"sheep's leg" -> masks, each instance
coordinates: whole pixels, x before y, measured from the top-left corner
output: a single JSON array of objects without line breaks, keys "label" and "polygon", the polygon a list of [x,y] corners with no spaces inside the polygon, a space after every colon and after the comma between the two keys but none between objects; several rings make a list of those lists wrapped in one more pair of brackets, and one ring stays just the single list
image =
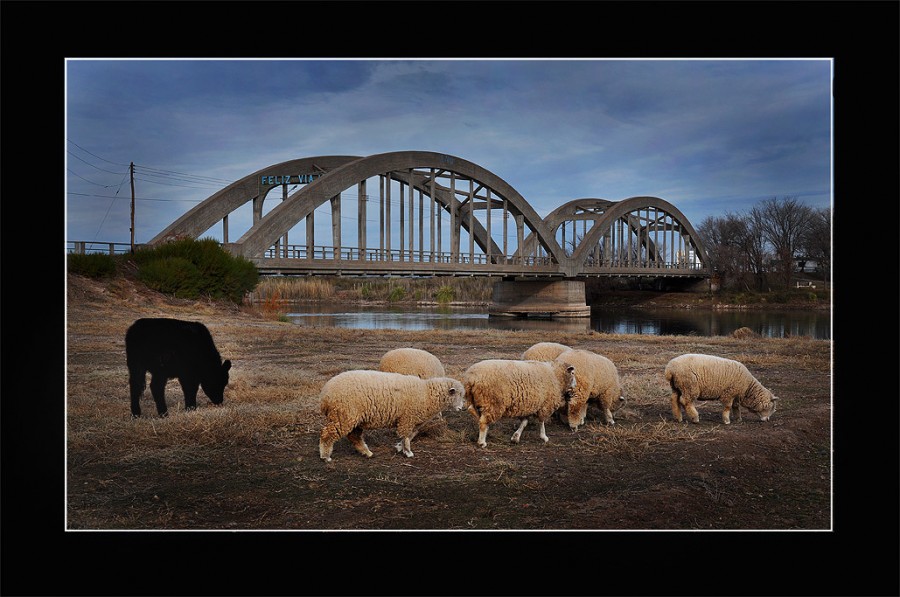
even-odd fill
[{"label": "sheep's leg", "polygon": [[410,442],[419,433],[419,427],[406,421],[401,421],[397,427],[397,434],[401,439],[395,446],[398,452],[401,452],[408,457],[412,457],[413,455],[410,446]]},{"label": "sheep's leg", "polygon": [[527,417],[522,419],[518,428],[511,438],[511,441],[515,443],[519,443],[521,435],[528,422]]},{"label": "sheep's leg", "polygon": [[671,410],[674,418],[678,423],[682,422],[682,415],[680,401],[680,392],[673,390],[671,397]]},{"label": "sheep's leg", "polygon": [[373,455],[363,438],[363,430],[359,427],[355,427],[348,435],[348,439],[359,453],[367,457],[372,457]]},{"label": "sheep's leg", "polygon": [[411,443],[411,437],[407,436],[402,439],[399,445],[401,446],[400,450],[405,456],[410,457],[415,456],[411,450],[410,441]]},{"label": "sheep's leg", "polygon": [[540,429],[539,436],[545,443],[549,441],[549,438],[546,434],[545,429],[545,423],[544,419],[539,421]]},{"label": "sheep's leg", "polygon": [[732,404],[732,413],[735,417],[738,422],[742,422],[742,416],[740,406],[737,400],[734,400]]},{"label": "sheep's leg", "polygon": [[695,423],[699,423],[699,414],[697,410],[693,404],[693,400],[689,397],[682,395],[682,402],[684,406],[687,415],[691,422]]},{"label": "sheep's leg", "polygon": [[331,462],[331,456],[334,444],[342,435],[333,422],[328,422],[323,428],[320,434],[319,450],[321,458],[327,462]]},{"label": "sheep's leg", "polygon": [[732,410],[734,404],[733,399],[724,398],[722,399],[723,407],[722,417],[723,423],[727,425],[730,424],[730,414]]},{"label": "sheep's leg", "polygon": [[612,411],[608,407],[604,407],[604,415],[606,422],[607,425],[615,425],[615,422]]},{"label": "sheep's leg", "polygon": [[[396,443],[394,447],[399,452],[404,451],[404,438],[401,434],[401,440]],[[411,441],[419,432],[420,428],[415,428],[408,437],[408,441]],[[406,447],[408,450],[409,448],[407,445]]]},{"label": "sheep's leg", "polygon": [[486,439],[489,423],[487,418],[483,413],[479,419],[479,434],[477,444],[482,447],[486,447]]}]

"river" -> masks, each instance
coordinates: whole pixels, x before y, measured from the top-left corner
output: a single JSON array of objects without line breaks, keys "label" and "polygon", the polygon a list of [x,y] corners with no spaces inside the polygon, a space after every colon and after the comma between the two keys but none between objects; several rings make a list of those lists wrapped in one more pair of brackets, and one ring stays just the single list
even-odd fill
[{"label": "river", "polygon": [[816,339],[831,339],[831,320],[829,311],[764,310],[654,309],[618,307],[592,307],[590,318],[561,319],[525,319],[489,316],[485,307],[430,307],[347,305],[325,305],[295,304],[288,306],[287,317],[297,325],[365,329],[441,330],[464,329],[535,330],[574,332],[593,331],[622,334],[724,336],[741,327],[748,327],[763,337],[807,336]]}]

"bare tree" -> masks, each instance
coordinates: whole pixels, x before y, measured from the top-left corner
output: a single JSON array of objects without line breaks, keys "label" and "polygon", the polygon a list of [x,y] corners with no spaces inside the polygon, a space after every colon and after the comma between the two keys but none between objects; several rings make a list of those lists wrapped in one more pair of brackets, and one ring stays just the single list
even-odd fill
[{"label": "bare tree", "polygon": [[750,235],[747,218],[733,214],[728,214],[724,217],[708,217],[703,220],[697,230],[700,237],[704,241],[710,268],[720,275],[722,288],[740,287],[749,290],[749,275],[752,270],[748,252]]},{"label": "bare tree", "polygon": [[747,259],[748,270],[756,277],[757,289],[761,291],[766,289],[768,276],[768,263],[772,255],[767,249],[767,245],[765,231],[765,216],[763,210],[759,207],[753,207],[745,218],[746,234],[741,245]]},{"label": "bare tree", "polygon": [[773,247],[776,265],[783,287],[789,287],[794,269],[794,260],[813,218],[813,210],[809,207],[800,203],[795,197],[786,197],[779,199],[774,197],[762,202],[751,210],[754,220],[759,224],[763,237]]},{"label": "bare tree", "polygon": [[804,236],[801,240],[801,247],[807,257],[815,260],[817,264],[817,269],[823,276],[823,280],[827,281],[831,263],[831,244],[832,212],[830,207],[813,210],[809,226]]}]

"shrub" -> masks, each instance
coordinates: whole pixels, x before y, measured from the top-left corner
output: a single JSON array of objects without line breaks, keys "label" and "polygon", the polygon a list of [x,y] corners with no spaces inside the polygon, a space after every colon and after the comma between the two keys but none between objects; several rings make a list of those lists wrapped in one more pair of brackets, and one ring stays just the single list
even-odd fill
[{"label": "shrub", "polygon": [[112,276],[116,270],[116,263],[114,257],[108,254],[96,253],[88,254],[69,254],[67,257],[67,268],[68,272],[92,278],[100,278]]},{"label": "shrub", "polygon": [[443,285],[436,291],[435,297],[438,303],[444,304],[449,303],[453,301],[455,296],[455,292],[453,287],[448,285]]},{"label": "shrub", "polygon": [[394,286],[390,291],[388,297],[388,301],[394,302],[395,301],[399,301],[404,299],[406,294],[406,290],[401,286]]},{"label": "shrub", "polygon": [[152,260],[141,267],[138,273],[139,280],[152,289],[181,298],[196,298],[199,294],[200,281],[198,268],[190,261],[182,257],[173,256]]},{"label": "shrub", "polygon": [[242,257],[234,257],[226,251],[212,238],[198,240],[184,239],[154,247],[138,249],[134,254],[134,260],[139,268],[138,277],[151,288],[183,298],[197,298],[204,296],[216,299],[227,299],[240,304],[245,293],[254,289],[259,279],[259,274],[254,264]]}]

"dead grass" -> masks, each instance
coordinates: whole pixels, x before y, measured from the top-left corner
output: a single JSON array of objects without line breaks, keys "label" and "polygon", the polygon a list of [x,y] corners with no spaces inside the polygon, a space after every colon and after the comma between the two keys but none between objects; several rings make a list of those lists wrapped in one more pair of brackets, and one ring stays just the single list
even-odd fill
[{"label": "dead grass", "polygon": [[[67,526],[72,529],[156,529],[531,528],[576,527],[581,524],[611,528],[663,528],[692,523],[656,510],[658,487],[673,484],[687,495],[698,491],[697,499],[725,499],[726,481],[689,472],[698,454],[727,454],[732,476],[749,491],[773,481],[768,458],[792,458],[796,464],[778,483],[794,500],[827,498],[827,478],[820,479],[822,467],[827,467],[830,342],[805,339],[754,339],[641,336],[590,332],[552,334],[530,331],[422,331],[307,328],[271,320],[246,310],[163,298],[134,286],[120,297],[101,283],[70,278],[67,330],[66,403]],[[602,353],[617,364],[628,403],[616,413],[617,426],[602,425],[597,408],[589,409],[586,424],[575,434],[556,420],[547,424],[548,445],[537,437],[536,425],[528,424],[519,445],[509,442],[517,421],[505,418],[490,428],[487,448],[476,447],[476,422],[464,410],[429,424],[413,441],[414,459],[405,458],[394,449],[396,434],[390,430],[372,430],[366,437],[375,457],[362,459],[345,439],[336,444],[333,463],[320,462],[317,447],[322,418],[318,408],[318,391],[331,376],[348,369],[375,368],[384,351],[403,346],[422,348],[440,357],[449,375],[460,379],[468,365],[486,358],[518,358],[526,348],[539,341],[554,341]],[[178,382],[170,381],[165,390],[171,416],[159,420],[148,390],[142,401],[145,418],[130,419],[123,335],[134,319],[152,314],[203,321],[210,329],[221,354],[234,362],[224,405],[214,408],[200,391],[197,411],[185,411]],[[779,386],[783,403],[771,424],[721,425],[716,405],[700,405],[701,424],[674,424],[669,411],[669,390],[661,373],[669,359],[685,352],[707,352],[744,361],[762,382]],[[697,526],[765,527],[772,512],[761,518],[751,511],[744,521],[719,522],[695,512]],[[616,496],[628,494],[631,506],[607,517],[586,516],[600,500],[608,513]],[[777,525],[810,528],[828,526],[820,517],[799,518],[793,509]],[[567,515],[556,496],[582,515]],[[217,510],[202,507],[211,498]],[[823,438],[800,452],[814,437]],[[765,451],[753,447],[767,441]]]}]

